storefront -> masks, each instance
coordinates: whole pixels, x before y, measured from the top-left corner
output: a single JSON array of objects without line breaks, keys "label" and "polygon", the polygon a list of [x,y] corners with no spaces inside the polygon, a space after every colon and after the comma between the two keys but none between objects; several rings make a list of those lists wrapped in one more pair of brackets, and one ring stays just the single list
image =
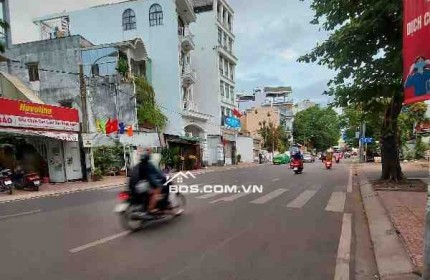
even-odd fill
[{"label": "storefront", "polygon": [[168,145],[168,147],[182,159],[179,165],[179,169],[184,170],[190,170],[202,167],[202,159],[203,149],[201,145],[203,139],[196,137],[190,137],[170,135],[165,135]]},{"label": "storefront", "polygon": [[79,147],[78,143],[79,121],[79,115],[76,109],[67,108],[35,103],[25,101],[0,98],[0,148],[0,163],[3,167],[14,169],[20,164],[27,172],[35,171],[52,183],[59,183],[82,179],[82,173]]}]

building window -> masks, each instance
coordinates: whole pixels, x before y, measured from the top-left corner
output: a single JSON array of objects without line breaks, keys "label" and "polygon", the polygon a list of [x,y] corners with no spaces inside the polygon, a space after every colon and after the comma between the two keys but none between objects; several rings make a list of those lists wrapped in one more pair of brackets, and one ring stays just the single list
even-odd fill
[{"label": "building window", "polygon": [[230,88],[231,100],[234,101],[235,95],[235,91],[234,93],[235,90],[233,86],[231,87]]},{"label": "building window", "polygon": [[228,48],[229,52],[233,52],[233,41],[230,37],[229,40],[229,44]]},{"label": "building window", "polygon": [[229,99],[230,97],[230,88],[228,84],[226,83],[225,82],[225,86],[226,98]]},{"label": "building window", "polygon": [[219,27],[218,32],[218,42],[221,47],[222,44],[222,33],[223,33],[221,29]]},{"label": "building window", "polygon": [[122,23],[123,29],[124,31],[136,29],[136,19],[135,12],[131,9],[126,9],[123,13],[122,19]]},{"label": "building window", "polygon": [[221,96],[224,96],[224,82],[222,81],[220,81],[220,90]]},{"label": "building window", "polygon": [[219,60],[219,65],[220,75],[222,76],[224,75],[224,71],[223,66],[224,66],[223,61],[223,59],[220,55]]},{"label": "building window", "polygon": [[155,26],[162,25],[163,23],[163,16],[162,7],[158,4],[154,4],[150,7],[149,12],[149,16],[150,26]]},{"label": "building window", "polygon": [[229,76],[229,65],[228,61],[224,61],[225,76],[228,78]]},{"label": "building window", "polygon": [[228,49],[227,48],[228,46],[227,45],[227,35],[228,34],[224,33],[224,39],[223,37],[224,41],[224,46],[223,44],[224,48]]},{"label": "building window", "polygon": [[231,69],[230,67],[230,78],[233,82],[234,80],[234,66],[232,65],[230,65]]},{"label": "building window", "polygon": [[28,64],[27,64],[29,76],[29,80],[32,82],[35,81],[39,81],[39,74],[38,63],[30,63]]}]

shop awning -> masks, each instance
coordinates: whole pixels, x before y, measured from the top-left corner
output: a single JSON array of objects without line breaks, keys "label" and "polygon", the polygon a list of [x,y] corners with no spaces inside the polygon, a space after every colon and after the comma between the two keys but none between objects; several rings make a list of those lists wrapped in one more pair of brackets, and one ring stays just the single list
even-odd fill
[{"label": "shop awning", "polygon": [[66,132],[44,131],[29,130],[23,129],[7,128],[3,127],[1,128],[0,129],[0,133],[7,133],[20,135],[27,136],[46,137],[48,138],[71,142],[78,142],[78,134],[76,133]]},{"label": "shop awning", "polygon": [[169,135],[167,135],[167,141],[172,143],[185,144],[189,144],[194,145],[199,143],[203,141],[205,139],[198,137],[179,136]]}]

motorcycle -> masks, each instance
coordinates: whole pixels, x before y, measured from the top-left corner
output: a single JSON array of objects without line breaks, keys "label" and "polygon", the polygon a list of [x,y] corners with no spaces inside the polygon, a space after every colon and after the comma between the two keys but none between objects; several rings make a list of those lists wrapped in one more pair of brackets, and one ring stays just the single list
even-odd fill
[{"label": "motorcycle", "polygon": [[296,159],[293,159],[292,163],[291,164],[291,168],[292,168],[294,173],[297,174],[302,173],[304,168],[303,169],[303,164],[300,160]]},{"label": "motorcycle", "polygon": [[14,185],[12,181],[12,173],[10,169],[5,169],[0,172],[0,192],[6,192],[10,195],[14,194],[13,193],[13,189]]},{"label": "motorcycle", "polygon": [[23,171],[19,171],[15,174],[13,182],[16,188],[18,189],[35,191],[39,191],[39,187],[41,186],[41,181],[40,177],[36,172],[32,172],[26,173]]},{"label": "motorcycle", "polygon": [[325,165],[326,169],[331,169],[332,165],[332,161],[325,161]]},{"label": "motorcycle", "polygon": [[[146,213],[150,196],[149,192],[145,190],[137,195],[132,195],[130,191],[124,191],[120,192],[118,197],[121,202],[115,207],[114,212],[118,213],[121,225],[128,230],[135,231],[141,228],[149,222],[164,219],[170,217],[176,217],[182,215],[185,209],[186,201],[185,196],[179,192],[173,193],[168,192],[159,196],[156,208],[160,209],[159,211],[150,215]],[[162,206],[166,195],[168,196],[168,208]]]}]

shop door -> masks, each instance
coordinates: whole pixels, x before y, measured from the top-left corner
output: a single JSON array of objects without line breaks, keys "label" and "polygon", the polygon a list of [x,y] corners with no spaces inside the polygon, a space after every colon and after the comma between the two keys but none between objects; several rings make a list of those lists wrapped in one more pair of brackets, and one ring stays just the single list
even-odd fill
[{"label": "shop door", "polygon": [[50,180],[53,183],[59,183],[66,182],[66,178],[64,162],[63,149],[61,141],[60,141],[53,140],[49,142],[48,147],[47,155],[48,157],[48,166],[49,170]]},{"label": "shop door", "polygon": [[64,155],[65,161],[66,177],[67,181],[72,180],[77,180],[82,179],[82,174],[79,147],[78,142],[64,142],[63,141],[65,157]]}]

